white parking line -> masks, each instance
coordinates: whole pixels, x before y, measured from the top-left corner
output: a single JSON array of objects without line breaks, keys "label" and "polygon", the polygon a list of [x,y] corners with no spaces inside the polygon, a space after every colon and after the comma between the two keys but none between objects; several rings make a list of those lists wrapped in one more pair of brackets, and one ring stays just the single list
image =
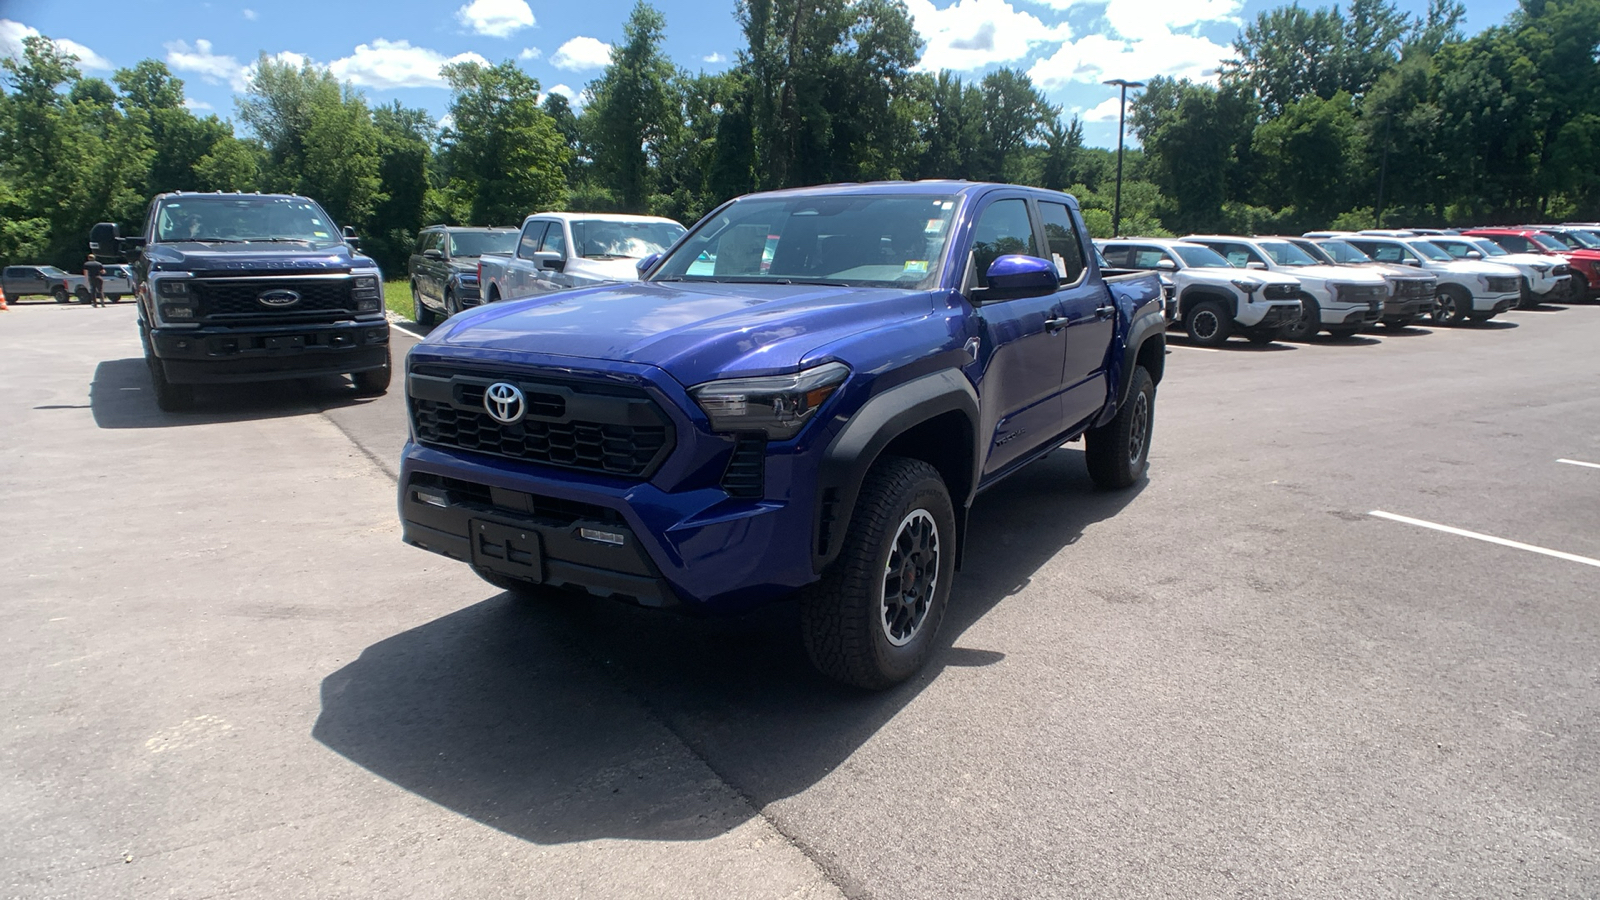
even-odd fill
[{"label": "white parking line", "polygon": [[1221,352],[1221,350],[1216,348],[1211,348],[1199,347],[1187,344],[1179,343],[1168,343],[1172,347],[1178,347],[1201,352]]},{"label": "white parking line", "polygon": [[1556,462],[1572,465],[1600,469],[1600,464],[1569,459],[1561,458]]},{"label": "white parking line", "polygon": [[1369,515],[1394,521],[1496,544],[1600,568],[1600,560],[1519,542],[1377,510],[1369,511]]}]

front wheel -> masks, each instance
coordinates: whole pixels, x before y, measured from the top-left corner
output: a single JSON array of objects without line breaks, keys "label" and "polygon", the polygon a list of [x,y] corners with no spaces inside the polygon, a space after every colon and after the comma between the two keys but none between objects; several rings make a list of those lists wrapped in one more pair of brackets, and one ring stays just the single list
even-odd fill
[{"label": "front wheel", "polygon": [[1111,422],[1086,433],[1085,459],[1091,479],[1102,488],[1117,489],[1129,487],[1146,474],[1148,467],[1148,456],[1153,430],[1153,412],[1155,397],[1155,382],[1144,366],[1135,366],[1126,401]]},{"label": "front wheel", "polygon": [[92,301],[94,295],[86,288],[80,287],[75,290],[74,295],[77,303],[88,303]]},{"label": "front wheel", "polygon": [[1301,316],[1288,326],[1284,335],[1291,340],[1306,341],[1311,341],[1321,328],[1320,308],[1316,301],[1308,297],[1302,297],[1302,311]]},{"label": "front wheel", "polygon": [[1191,308],[1185,318],[1185,323],[1188,336],[1196,344],[1206,347],[1215,347],[1224,344],[1228,339],[1232,323],[1231,318],[1221,304],[1216,301],[1204,301]]},{"label": "front wheel", "polygon": [[147,360],[158,408],[165,412],[181,412],[192,408],[194,401],[193,385],[172,383],[167,379],[162,362],[151,354]]},{"label": "front wheel", "polygon": [[1467,310],[1471,309],[1471,297],[1464,289],[1456,285],[1449,285],[1439,289],[1432,313],[1433,322],[1438,325],[1449,326],[1460,324]]},{"label": "front wheel", "polygon": [[122,296],[121,294],[109,294],[108,297],[111,303],[120,303]]},{"label": "front wheel", "polygon": [[865,478],[840,554],[820,581],[804,590],[800,597],[802,641],[813,664],[829,678],[865,689],[882,690],[907,679],[920,669],[930,654],[948,601],[955,560],[955,516],[947,487],[936,469],[921,460],[892,457],[875,462]]},{"label": "front wheel", "polygon": [[59,304],[64,304],[68,303],[70,298],[65,288],[57,288],[52,293],[53,299]]},{"label": "front wheel", "polygon": [[377,396],[386,393],[391,382],[392,376],[391,357],[386,347],[386,354],[384,363],[381,368],[366,370],[350,374],[358,393],[363,396]]}]

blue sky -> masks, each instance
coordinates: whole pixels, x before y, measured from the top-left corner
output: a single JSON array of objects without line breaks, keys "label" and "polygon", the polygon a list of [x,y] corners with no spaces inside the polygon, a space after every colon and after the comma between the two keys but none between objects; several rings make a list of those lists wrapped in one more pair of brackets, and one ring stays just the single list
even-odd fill
[{"label": "blue sky", "polygon": [[[79,55],[86,74],[109,77],[111,70],[148,57],[163,59],[183,81],[196,111],[235,116],[235,98],[259,53],[314,60],[356,84],[374,103],[402,102],[443,116],[449,95],[438,75],[439,64],[455,59],[515,60],[547,89],[579,97],[585,85],[602,71],[610,44],[617,41],[634,0],[393,0],[385,3],[293,0],[139,0],[0,0],[0,53],[14,53],[24,34],[45,33]],[[1089,144],[1112,147],[1116,138],[1116,94],[1099,82],[1118,77],[1139,80],[1158,74],[1204,78],[1224,56],[1241,23],[1280,3],[1266,0],[905,0],[925,41],[924,68],[948,68],[970,78],[1007,64],[1028,72],[1054,102],[1083,117]],[[668,21],[665,49],[675,63],[690,70],[719,71],[732,64],[742,43],[731,0],[655,0]],[[1500,22],[1515,7],[1515,0],[1473,0],[1469,3],[1468,34]],[[1402,8],[1420,12],[1427,0],[1400,0]]]}]

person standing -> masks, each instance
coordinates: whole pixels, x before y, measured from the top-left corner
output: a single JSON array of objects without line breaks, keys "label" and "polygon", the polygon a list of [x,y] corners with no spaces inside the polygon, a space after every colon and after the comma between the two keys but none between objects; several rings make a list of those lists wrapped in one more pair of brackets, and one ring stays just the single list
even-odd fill
[{"label": "person standing", "polygon": [[94,307],[99,308],[105,304],[103,276],[104,276],[104,267],[91,253],[87,258],[83,267],[83,273],[86,278]]}]

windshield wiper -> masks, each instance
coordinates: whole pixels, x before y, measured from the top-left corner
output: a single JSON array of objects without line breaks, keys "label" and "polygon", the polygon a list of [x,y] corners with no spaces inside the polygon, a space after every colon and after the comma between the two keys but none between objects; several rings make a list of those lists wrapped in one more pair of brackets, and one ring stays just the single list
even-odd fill
[{"label": "windshield wiper", "polygon": [[286,242],[309,243],[319,240],[325,240],[318,238],[301,238],[279,237],[271,237],[269,238],[260,238],[246,239],[241,242]]}]

